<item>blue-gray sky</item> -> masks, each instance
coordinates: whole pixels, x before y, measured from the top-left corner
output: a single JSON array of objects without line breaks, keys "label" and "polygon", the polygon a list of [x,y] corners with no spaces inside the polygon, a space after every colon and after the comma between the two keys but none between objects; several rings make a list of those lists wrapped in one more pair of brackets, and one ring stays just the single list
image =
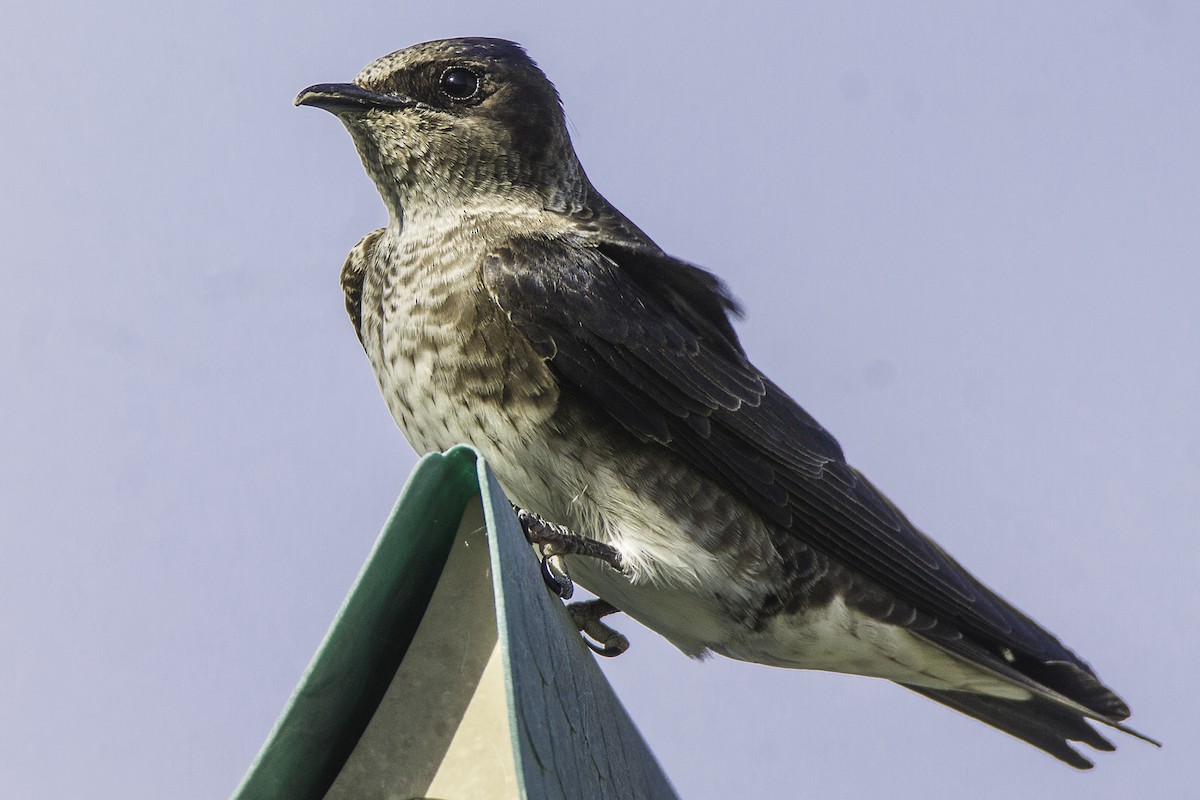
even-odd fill
[{"label": "blue-gray sky", "polygon": [[0,161],[0,608],[0,794],[9,797],[213,798],[229,794],[257,750],[348,588],[415,457],[392,424],[343,311],[336,275],[347,250],[385,215],[347,136],[332,117],[290,103],[308,83],[347,80],[372,58],[422,39],[487,34],[521,40],[561,89],[579,153],[597,187],[668,250],[722,274],[750,312],[740,329],[753,359],[839,437],[849,457],[954,555],[1080,651],[1134,707],[1133,723],[1167,742],[1162,752],[1123,737],[1092,774],[1079,774],[1005,736],[883,682],[687,658],[626,620],[634,649],[604,668],[684,797],[1179,797],[1196,786],[1191,761],[1200,744],[1193,675],[1200,652],[1200,412],[1200,10],[1184,2],[514,3],[149,3],[10,8],[0,38],[4,91]]}]

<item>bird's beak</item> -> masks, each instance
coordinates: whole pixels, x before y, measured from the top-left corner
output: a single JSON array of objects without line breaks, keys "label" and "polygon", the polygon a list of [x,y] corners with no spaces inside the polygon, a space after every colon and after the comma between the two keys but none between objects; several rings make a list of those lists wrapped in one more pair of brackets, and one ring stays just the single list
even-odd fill
[{"label": "bird's beak", "polygon": [[354,111],[363,112],[373,109],[386,109],[409,108],[417,104],[415,100],[399,94],[388,94],[371,91],[352,83],[340,84],[319,84],[308,87],[299,93],[294,102],[296,106],[306,105],[321,108],[335,114]]}]

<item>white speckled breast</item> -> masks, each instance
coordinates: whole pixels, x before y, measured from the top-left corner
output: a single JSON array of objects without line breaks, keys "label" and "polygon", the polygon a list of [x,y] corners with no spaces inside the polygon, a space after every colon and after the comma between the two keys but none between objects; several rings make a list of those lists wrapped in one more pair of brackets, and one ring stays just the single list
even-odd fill
[{"label": "white speckled breast", "polygon": [[662,475],[659,452],[616,451],[603,427],[579,418],[580,410],[560,406],[558,387],[546,366],[497,308],[480,282],[479,267],[483,254],[468,225],[443,226],[416,224],[410,217],[403,228],[391,226],[378,242],[363,285],[362,336],[381,391],[398,426],[419,453],[442,450],[466,441],[481,451],[514,502],[541,515],[617,545],[635,572],[635,586],[599,566],[577,561],[572,567],[579,581],[660,630],[686,652],[698,653],[728,637],[730,620],[721,618],[718,595],[738,596],[759,577],[748,573],[734,576],[725,569],[731,562],[716,558],[698,544],[665,509],[658,509],[643,492],[663,489],[662,480],[684,481],[667,492],[701,510],[723,496],[682,473]]}]

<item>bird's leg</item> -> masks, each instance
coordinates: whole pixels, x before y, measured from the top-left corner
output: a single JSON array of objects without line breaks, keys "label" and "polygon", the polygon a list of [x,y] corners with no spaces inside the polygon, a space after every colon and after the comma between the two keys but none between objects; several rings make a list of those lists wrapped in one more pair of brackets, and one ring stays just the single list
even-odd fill
[{"label": "bird's leg", "polygon": [[[550,589],[562,599],[568,599],[573,595],[574,586],[563,559],[565,555],[582,555],[599,559],[624,575],[625,567],[620,552],[608,544],[576,534],[563,526],[548,522],[537,515],[514,505],[513,507],[527,540],[539,548],[542,555],[541,565],[543,578]],[[577,629],[584,634],[584,643],[596,654],[606,657],[615,657],[625,652],[629,646],[628,639],[599,620],[620,610],[605,600],[596,600],[571,603],[566,607]]]},{"label": "bird's leg", "polygon": [[578,535],[563,526],[547,522],[539,516],[514,505],[514,510],[528,541],[539,547],[542,555],[542,574],[549,588],[564,600],[572,596],[574,587],[563,559],[564,555],[581,555],[598,559],[620,572],[626,572],[620,552],[605,543]]},{"label": "bird's leg", "polygon": [[600,621],[602,617],[619,612],[616,607],[604,600],[597,600],[577,602],[569,604],[567,609],[579,631],[589,638],[584,638],[584,642],[592,651],[601,656],[608,657],[619,656],[629,648],[629,643],[626,637]]}]

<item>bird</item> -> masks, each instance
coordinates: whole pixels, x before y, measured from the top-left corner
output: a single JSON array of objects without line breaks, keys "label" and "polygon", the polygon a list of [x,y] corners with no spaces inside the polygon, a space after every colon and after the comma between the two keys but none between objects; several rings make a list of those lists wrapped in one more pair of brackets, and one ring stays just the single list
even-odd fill
[{"label": "bird", "polygon": [[613,556],[593,559],[561,547],[555,555],[598,600],[591,620],[620,609],[695,658],[714,654],[777,667],[841,672],[889,680],[1020,739],[1079,769],[1093,766],[1077,744],[1108,752],[1116,748],[1100,731],[1105,726],[1154,742],[1124,724],[1131,710],[1084,661],[1038,623],[977,580],[847,461],[837,440],[749,360],[732,323],[742,310],[721,279],[667,253],[593,188],[573,148],[557,89],[520,45],[501,39],[474,37],[422,42],[374,60],[349,83],[313,84],[294,103],[328,110],[345,126],[388,212],[388,223],[354,245],[340,273],[346,308],[392,417],[418,454],[470,443],[482,454],[513,504],[550,528],[579,535]]}]

